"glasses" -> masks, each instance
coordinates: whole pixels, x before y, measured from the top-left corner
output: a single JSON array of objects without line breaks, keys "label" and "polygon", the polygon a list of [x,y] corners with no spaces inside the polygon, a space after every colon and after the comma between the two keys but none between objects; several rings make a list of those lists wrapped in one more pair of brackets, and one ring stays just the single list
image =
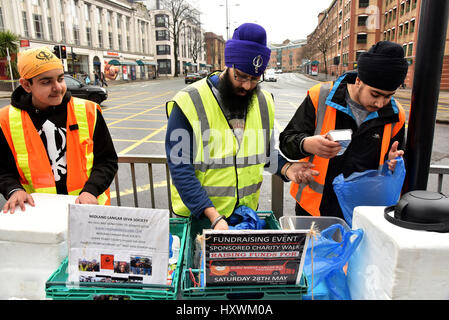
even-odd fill
[{"label": "glasses", "polygon": [[234,75],[234,79],[239,82],[244,83],[250,81],[252,85],[253,84],[257,84],[260,83],[264,81],[264,74],[262,74],[262,76],[257,78],[253,78],[249,76],[244,76],[240,74],[237,70],[233,64]]}]

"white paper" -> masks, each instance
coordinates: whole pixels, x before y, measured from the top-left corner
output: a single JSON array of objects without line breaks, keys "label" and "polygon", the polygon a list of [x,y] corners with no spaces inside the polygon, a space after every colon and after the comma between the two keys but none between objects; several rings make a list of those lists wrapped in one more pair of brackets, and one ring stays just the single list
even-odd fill
[{"label": "white paper", "polygon": [[69,276],[68,280],[72,282],[100,282],[117,283],[128,282],[167,285],[167,269],[169,254],[169,214],[167,210],[91,205],[69,205],[69,261],[68,270]]}]

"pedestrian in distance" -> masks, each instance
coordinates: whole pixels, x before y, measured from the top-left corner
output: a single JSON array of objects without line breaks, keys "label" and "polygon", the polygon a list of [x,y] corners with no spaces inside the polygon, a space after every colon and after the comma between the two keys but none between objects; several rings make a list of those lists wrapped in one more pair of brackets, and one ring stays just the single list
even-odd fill
[{"label": "pedestrian in distance", "polygon": [[[386,160],[390,170],[394,170],[396,163],[395,158],[404,154],[405,112],[393,96],[406,77],[408,67],[401,45],[387,41],[380,41],[359,57],[357,71],[343,74],[334,82],[325,82],[313,86],[280,136],[279,148],[287,158],[314,163],[319,174],[311,182],[302,184],[292,183],[290,193],[296,201],[296,215],[330,216],[343,217],[332,183],[335,177],[342,173],[345,178],[355,172],[362,172],[372,169],[378,169]],[[352,129],[352,139],[343,154],[339,154],[341,147],[337,141],[332,141],[327,133],[335,129]]]},{"label": "pedestrian in distance", "polygon": [[45,193],[77,195],[75,203],[84,204],[110,204],[109,187],[118,169],[118,158],[108,129],[102,115],[100,106],[91,101],[72,97],[65,84],[62,62],[46,46],[20,52],[18,58],[18,66],[20,77],[20,86],[12,93],[10,105],[0,109],[0,181],[0,191],[7,201],[2,211],[14,213],[17,205],[25,211],[25,203],[35,206],[31,193]]},{"label": "pedestrian in distance", "polygon": [[94,83],[95,85],[99,85],[99,76],[97,71],[94,71]]},{"label": "pedestrian in distance", "polygon": [[168,119],[165,145],[168,164],[173,182],[171,198],[174,213],[181,216],[195,216],[194,220],[203,219],[214,229],[226,230],[229,226],[228,220],[238,206],[245,206],[255,211],[258,205],[264,169],[283,178],[286,182],[291,180],[299,183],[310,180],[316,172],[312,170],[313,164],[289,162],[275,149],[273,123],[274,125],[274,103],[273,96],[258,86],[269,61],[271,51],[266,45],[266,31],[261,25],[246,23],[235,29],[232,39],[227,41],[225,48],[225,60],[226,68],[222,71],[217,71],[194,83],[177,93],[173,99],[166,104]]}]

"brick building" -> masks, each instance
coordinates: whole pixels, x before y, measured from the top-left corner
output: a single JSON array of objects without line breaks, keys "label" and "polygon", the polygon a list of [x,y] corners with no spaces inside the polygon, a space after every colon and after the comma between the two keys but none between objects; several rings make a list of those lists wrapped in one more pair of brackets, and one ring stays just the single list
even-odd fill
[{"label": "brick building", "polygon": [[306,40],[296,40],[292,41],[286,40],[281,44],[274,44],[270,43],[269,47],[271,50],[271,55],[269,64],[267,68],[279,69],[285,72],[299,72],[301,68],[303,56],[303,47],[306,43]]},{"label": "brick building", "polygon": [[206,49],[206,64],[209,70],[210,71],[219,70],[223,70],[225,66],[224,55],[225,41],[221,35],[219,36],[212,32],[205,32],[204,34]]},{"label": "brick building", "polygon": [[[372,45],[381,40],[388,40],[398,43],[403,46],[406,58],[409,64],[409,71],[405,81],[406,86],[412,86],[419,26],[419,14],[422,0],[333,0],[328,8],[322,11],[318,16],[318,24],[316,28],[307,38],[309,55],[309,59],[319,61],[319,72],[325,72],[327,66],[327,73],[331,75],[338,75],[357,67],[356,63],[360,54],[368,50]],[[441,82],[441,89],[449,90],[449,30],[448,30],[444,55],[443,72]]]}]

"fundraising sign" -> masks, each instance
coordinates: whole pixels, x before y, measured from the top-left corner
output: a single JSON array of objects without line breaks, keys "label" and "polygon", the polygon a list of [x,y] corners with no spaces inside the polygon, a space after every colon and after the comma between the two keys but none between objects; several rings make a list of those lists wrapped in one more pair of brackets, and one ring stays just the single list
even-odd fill
[{"label": "fundraising sign", "polygon": [[69,204],[69,253],[68,280],[72,282],[96,282],[117,283],[128,282],[163,285],[167,283],[167,270],[169,251],[169,213],[165,210],[91,205],[81,205]]},{"label": "fundraising sign", "polygon": [[203,242],[203,261],[207,286],[251,285],[270,284],[299,284],[302,273],[304,259],[309,237],[307,230],[234,230],[222,231],[208,230],[204,232]]}]

